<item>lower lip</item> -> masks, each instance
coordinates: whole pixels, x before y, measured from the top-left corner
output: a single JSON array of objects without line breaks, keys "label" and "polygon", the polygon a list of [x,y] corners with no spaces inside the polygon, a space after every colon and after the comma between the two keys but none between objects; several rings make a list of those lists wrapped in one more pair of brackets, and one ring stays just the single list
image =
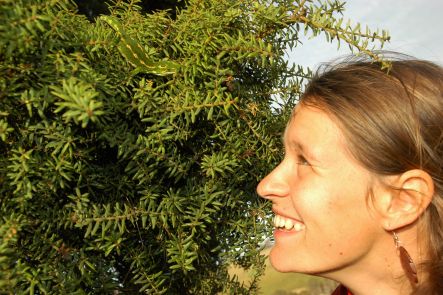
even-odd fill
[{"label": "lower lip", "polygon": [[301,231],[290,230],[290,231],[283,229],[276,229],[278,228],[274,229],[274,236],[275,238],[286,237],[293,236],[299,234]]}]

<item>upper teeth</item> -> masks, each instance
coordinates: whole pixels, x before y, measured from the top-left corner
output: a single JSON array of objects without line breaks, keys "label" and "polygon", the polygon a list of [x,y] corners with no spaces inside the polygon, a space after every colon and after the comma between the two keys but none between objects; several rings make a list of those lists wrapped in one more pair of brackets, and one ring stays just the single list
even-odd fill
[{"label": "upper teeth", "polygon": [[274,220],[274,226],[280,228],[284,228],[287,230],[295,229],[293,230],[298,231],[303,230],[304,226],[303,224],[287,218],[279,215],[275,215]]}]

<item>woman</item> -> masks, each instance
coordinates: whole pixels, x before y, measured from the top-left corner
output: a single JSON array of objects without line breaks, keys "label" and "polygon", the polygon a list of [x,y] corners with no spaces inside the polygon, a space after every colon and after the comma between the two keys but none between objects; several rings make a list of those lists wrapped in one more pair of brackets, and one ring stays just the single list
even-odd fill
[{"label": "woman", "polygon": [[389,71],[383,70],[379,63],[360,60],[329,66],[312,79],[289,121],[284,134],[285,155],[283,161],[259,183],[257,190],[260,196],[271,201],[274,214],[275,244],[270,254],[271,263],[277,271],[307,273],[332,279],[342,283],[333,294],[375,295],[406,294],[443,294],[443,68],[429,62],[416,60],[392,60]]}]

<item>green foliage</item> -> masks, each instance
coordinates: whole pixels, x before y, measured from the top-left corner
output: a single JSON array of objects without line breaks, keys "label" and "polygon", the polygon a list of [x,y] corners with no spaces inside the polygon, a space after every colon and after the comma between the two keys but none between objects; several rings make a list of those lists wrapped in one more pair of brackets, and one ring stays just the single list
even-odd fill
[{"label": "green foliage", "polygon": [[[141,292],[149,294],[203,294],[230,293],[243,294],[255,292],[264,265],[257,246],[268,233],[266,227],[268,207],[255,196],[255,187],[260,178],[276,164],[281,156],[281,131],[298,97],[302,82],[310,70],[286,64],[285,53],[288,48],[299,46],[299,34],[325,34],[328,40],[337,39],[366,53],[369,39],[384,41],[387,37],[342,25],[342,20],[333,17],[343,9],[339,2],[228,0],[191,0],[172,20],[165,11],[143,15],[137,1],[117,1],[109,8],[110,16],[97,18],[94,23],[77,13],[75,5],[68,0],[2,0],[0,11],[0,294],[131,294]],[[232,264],[255,269],[255,276],[251,284],[245,285],[228,276],[227,267]]]}]

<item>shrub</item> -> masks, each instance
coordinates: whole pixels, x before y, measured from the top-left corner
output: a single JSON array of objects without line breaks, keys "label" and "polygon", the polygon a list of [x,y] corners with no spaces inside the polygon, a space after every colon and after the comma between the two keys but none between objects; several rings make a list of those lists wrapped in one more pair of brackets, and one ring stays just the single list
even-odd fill
[{"label": "shrub", "polygon": [[[302,81],[310,72],[299,67],[289,66],[285,58],[287,48],[299,46],[298,36],[304,32],[316,35],[322,32],[330,39],[339,39],[365,52],[368,36],[382,41],[387,38],[342,25],[333,15],[343,7],[340,3],[313,4],[308,1],[267,1],[191,0],[172,20],[165,11],[143,15],[137,1],[115,1],[109,9],[110,14],[91,21],[77,13],[75,4],[67,0],[4,0],[0,6],[0,287],[5,293],[56,294],[114,294],[143,292],[153,294],[185,294],[246,293],[255,291],[263,268],[263,258],[256,247],[266,234],[266,207],[255,195],[256,182],[281,158],[280,133],[300,91]],[[250,284],[244,285],[228,275],[227,266],[232,263],[256,269],[256,276]]]}]

